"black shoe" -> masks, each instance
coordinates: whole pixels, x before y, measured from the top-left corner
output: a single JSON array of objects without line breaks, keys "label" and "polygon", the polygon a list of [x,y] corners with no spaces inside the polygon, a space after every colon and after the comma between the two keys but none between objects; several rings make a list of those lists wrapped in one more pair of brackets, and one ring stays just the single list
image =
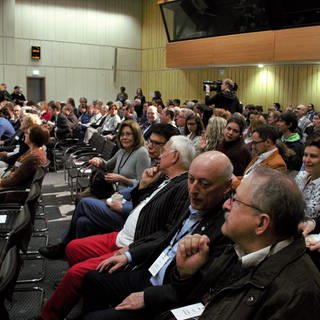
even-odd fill
[{"label": "black shoe", "polygon": [[60,259],[65,257],[65,245],[64,245],[60,243],[56,245],[53,245],[39,248],[39,253],[43,256],[50,259]]}]

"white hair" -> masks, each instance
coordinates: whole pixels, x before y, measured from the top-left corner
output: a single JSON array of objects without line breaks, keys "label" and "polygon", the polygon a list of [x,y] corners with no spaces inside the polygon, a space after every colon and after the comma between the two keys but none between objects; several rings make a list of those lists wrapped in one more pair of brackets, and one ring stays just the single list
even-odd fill
[{"label": "white hair", "polygon": [[194,146],[191,140],[185,136],[177,135],[170,137],[171,146],[170,144],[171,151],[172,150],[177,150],[179,153],[181,161],[185,169],[189,169],[190,166],[196,154],[196,151]]}]

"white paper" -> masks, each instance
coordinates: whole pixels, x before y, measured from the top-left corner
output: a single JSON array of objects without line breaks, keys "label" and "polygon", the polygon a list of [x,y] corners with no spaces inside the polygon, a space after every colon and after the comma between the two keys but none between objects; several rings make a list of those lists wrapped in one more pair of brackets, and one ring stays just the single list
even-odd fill
[{"label": "white paper", "polygon": [[6,221],[7,215],[0,215],[0,223],[5,223]]},{"label": "white paper", "polygon": [[174,315],[177,320],[184,320],[196,317],[199,317],[203,312],[205,308],[203,304],[201,303],[197,303],[195,304],[194,304],[171,310],[172,314]]},{"label": "white paper", "polygon": [[161,254],[150,267],[149,269],[148,269],[150,273],[151,273],[153,277],[155,277],[168,260],[169,258],[166,252],[162,252]]}]

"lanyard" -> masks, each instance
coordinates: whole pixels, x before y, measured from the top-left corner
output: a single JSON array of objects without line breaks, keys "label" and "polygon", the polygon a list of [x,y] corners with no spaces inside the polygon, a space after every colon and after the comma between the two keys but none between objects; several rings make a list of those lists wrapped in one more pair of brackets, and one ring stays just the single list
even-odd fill
[{"label": "lanyard", "polygon": [[176,232],[175,236],[171,239],[169,247],[170,249],[174,247],[177,242],[192,231],[193,231],[195,227],[199,224],[199,221],[196,221],[184,232],[180,235],[181,230],[182,232],[183,226]]},{"label": "lanyard", "polygon": [[121,158],[118,166],[117,169],[118,175],[120,172],[120,171],[124,166],[134,151],[134,150],[130,152],[126,159],[124,159],[124,155],[125,157],[126,152],[123,154]]}]

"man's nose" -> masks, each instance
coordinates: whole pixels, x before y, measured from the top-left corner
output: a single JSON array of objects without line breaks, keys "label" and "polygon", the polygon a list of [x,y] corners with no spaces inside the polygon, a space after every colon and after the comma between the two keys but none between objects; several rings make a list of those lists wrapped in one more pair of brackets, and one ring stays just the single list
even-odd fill
[{"label": "man's nose", "polygon": [[223,209],[230,211],[231,209],[231,199],[229,198],[224,202],[223,207]]}]

